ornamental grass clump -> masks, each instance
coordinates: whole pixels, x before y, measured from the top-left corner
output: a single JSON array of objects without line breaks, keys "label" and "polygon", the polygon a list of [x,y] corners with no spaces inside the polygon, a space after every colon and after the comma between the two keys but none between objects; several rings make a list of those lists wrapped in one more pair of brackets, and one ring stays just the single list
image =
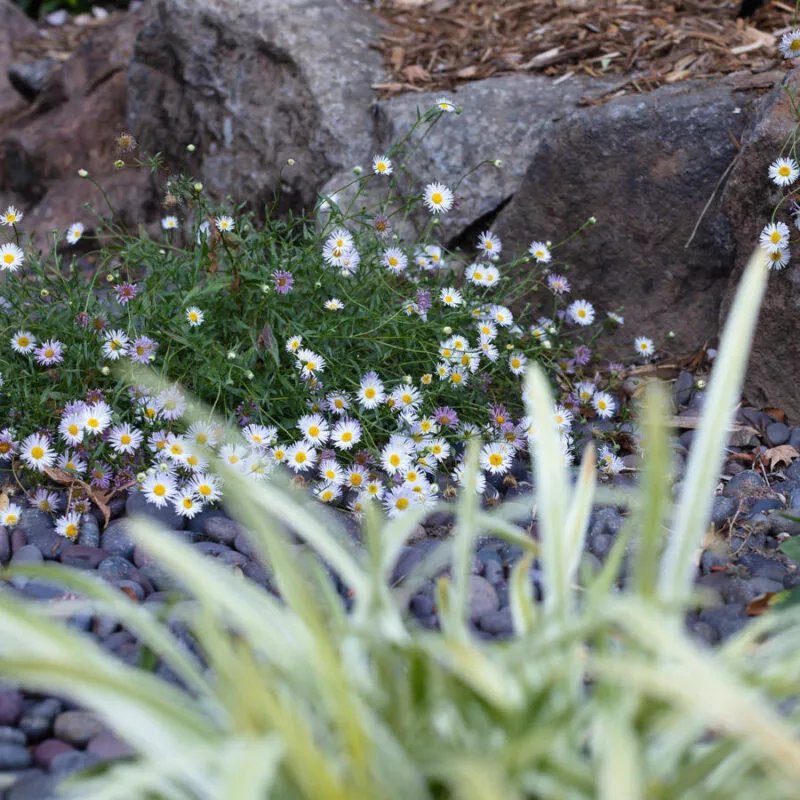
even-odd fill
[{"label": "ornamental grass clump", "polygon": [[[112,213],[96,225],[78,221],[44,254],[26,243],[24,211],[10,206],[0,218],[7,241],[0,249],[3,277],[0,322],[0,370],[6,379],[0,394],[0,464],[10,467],[17,486],[3,524],[17,523],[25,502],[59,514],[59,530],[72,532],[75,516],[87,511],[92,501],[105,510],[113,495],[138,489],[154,504],[188,517],[219,501],[225,488],[209,472],[209,457],[218,458],[259,482],[281,465],[326,503],[335,503],[360,516],[367,501],[381,501],[389,515],[432,502],[463,480],[464,442],[479,434],[486,442],[476,489],[483,492],[486,474],[507,477],[516,458],[526,454],[532,434],[520,392],[526,364],[538,362],[560,387],[555,409],[565,458],[574,455],[573,426],[620,417],[619,365],[602,365],[592,351],[603,325],[619,325],[619,315],[600,318],[588,299],[570,299],[569,279],[557,271],[558,244],[534,240],[525,255],[506,259],[499,236],[486,229],[466,251],[448,252],[437,223],[458,201],[460,182],[415,184],[405,164],[434,124],[459,124],[455,106],[444,98],[423,114],[401,142],[374,158],[372,172],[359,172],[341,192],[353,198],[339,206],[336,193],[323,197],[308,217],[276,218],[277,197],[262,223],[232,205],[216,207],[189,173],[194,147],[188,147],[186,171],[168,178],[164,201],[167,211],[155,233],[128,234]],[[121,136],[119,168],[163,170],[161,157],[137,157],[135,139]],[[166,381],[158,391],[125,382],[123,365],[148,364]],[[189,394],[238,429],[224,431],[207,416],[188,422],[185,412]],[[399,234],[415,211],[427,221],[420,235]],[[609,474],[622,468],[612,451],[600,463]],[[87,250],[93,230],[101,247]],[[67,488],[67,503],[51,489]]]},{"label": "ornamental grass clump", "polygon": [[[791,798],[800,780],[797,696],[800,608],[765,615],[712,653],[687,637],[681,621],[692,598],[693,558],[708,522],[707,499],[722,461],[725,432],[738,399],[749,345],[768,271],[763,254],[748,267],[729,318],[682,494],[673,508],[670,501],[665,391],[654,383],[644,410],[645,464],[640,491],[630,496],[631,520],[599,574],[580,567],[582,545],[597,484],[592,451],[585,452],[574,486],[563,459],[547,376],[534,365],[526,375],[528,409],[537,427],[534,455],[539,542],[526,538],[506,520],[515,509],[480,509],[473,491],[460,494],[454,535],[397,588],[388,584],[393,565],[423,508],[384,523],[370,506],[365,517],[365,550],[359,549],[300,494],[275,482],[254,485],[224,462],[221,468],[240,519],[252,532],[255,551],[271,568],[278,596],[266,592],[146,521],[134,525],[135,538],[178,579],[190,598],[172,607],[170,617],[185,621],[197,645],[190,651],[152,611],[90,577],[55,566],[25,566],[11,571],[58,581],[86,600],[54,604],[27,604],[0,594],[0,677],[33,690],[63,693],[95,713],[135,750],[136,756],[63,786],[68,798],[309,798],[609,798]],[[510,601],[516,637],[508,642],[480,642],[467,624],[472,552],[478,530],[519,542],[525,550],[510,579]],[[167,665],[183,688],[166,682],[148,670],[124,665],[88,637],[53,620],[79,611],[113,616],[141,640],[149,656]],[[420,630],[406,616],[407,600],[426,575],[436,574],[441,633]],[[348,614],[314,552],[349,586],[353,609]],[[535,554],[544,572],[543,598],[534,596],[529,570]],[[464,481],[476,481],[479,444],[470,445]],[[299,548],[285,532],[286,522],[306,544]]]}]

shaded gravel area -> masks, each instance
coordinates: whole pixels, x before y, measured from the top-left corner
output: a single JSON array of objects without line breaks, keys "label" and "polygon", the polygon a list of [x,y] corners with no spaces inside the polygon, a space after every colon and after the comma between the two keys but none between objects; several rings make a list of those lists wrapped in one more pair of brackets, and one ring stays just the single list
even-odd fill
[{"label": "shaded gravel area", "polygon": [[[698,564],[697,585],[707,591],[714,603],[687,615],[686,627],[697,640],[711,648],[742,629],[759,609],[759,599],[800,585],[799,566],[778,551],[782,539],[800,534],[800,525],[780,516],[784,510],[800,515],[800,458],[791,459],[772,473],[752,458],[782,444],[800,449],[800,428],[791,428],[765,412],[746,408],[739,411],[739,421],[754,431],[744,445],[731,447],[714,501],[712,519],[714,531]],[[74,544],[55,533],[52,515],[29,508],[14,531],[0,530],[0,564],[51,561],[93,572],[137,602],[153,606],[174,602],[180,591],[173,578],[133,541],[128,532],[127,516],[145,511],[207,556],[227,565],[242,576],[277,594],[268,569],[255,557],[247,531],[220,510],[205,511],[189,521],[170,511],[153,508],[138,492],[112,502],[112,520],[104,531],[93,514],[84,515],[78,540]],[[62,777],[100,762],[125,756],[130,751],[91,715],[62,699],[37,695],[0,685],[0,777],[15,776],[16,783],[0,795],[1,800],[47,800]],[[481,537],[476,543],[471,580],[470,619],[476,635],[487,640],[507,638],[513,632],[507,592],[510,572],[522,555],[521,549],[491,537]],[[394,567],[393,581],[399,585],[450,532],[454,518],[448,512],[435,512],[417,527]],[[89,634],[105,648],[130,665],[139,663],[143,650],[133,635],[105,616],[73,615],[66,624]],[[621,509],[597,506],[592,513],[584,558],[597,569],[603,565],[625,520]],[[490,479],[484,503],[493,504],[530,494],[533,477],[526,462],[516,461],[510,476]],[[56,602],[66,596],[61,588],[44,580],[16,577],[0,580],[0,589],[40,602]],[[432,579],[410,598],[408,613],[424,628],[437,630],[439,622]],[[692,390],[690,381],[679,381],[677,416],[696,417],[705,396]],[[674,441],[677,477],[680,482],[694,433],[689,429]],[[185,624],[167,614],[174,635],[200,658]],[[541,570],[535,561],[529,572],[535,593],[542,596]],[[355,540],[358,536],[358,523],[342,512],[334,511]],[[535,537],[536,525],[529,515],[515,522]],[[621,473],[611,482],[627,486],[635,481],[635,473]],[[344,605],[351,603],[346,585],[333,576]],[[167,681],[178,681],[166,666],[158,664],[155,671]],[[592,430],[577,431],[583,445],[592,436]],[[624,460],[633,467],[637,459],[631,455]]]}]

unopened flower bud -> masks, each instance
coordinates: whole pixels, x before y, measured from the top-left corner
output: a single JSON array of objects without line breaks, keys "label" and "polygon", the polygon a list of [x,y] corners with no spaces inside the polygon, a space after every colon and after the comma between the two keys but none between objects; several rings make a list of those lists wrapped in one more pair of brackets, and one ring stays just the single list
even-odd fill
[{"label": "unopened flower bud", "polygon": [[124,167],[125,166],[125,162],[123,160],[119,159],[115,160],[113,166],[118,169],[120,169]]},{"label": "unopened flower bud", "polygon": [[139,483],[143,483],[146,479],[147,477],[147,473],[145,472],[139,472],[141,473],[137,473],[136,478]]},{"label": "unopened flower bud", "polygon": [[502,159],[495,159],[493,162],[494,167],[499,169],[500,168],[501,168],[503,163]]},{"label": "unopened flower bud", "polygon": [[354,175],[358,176],[362,174],[363,170],[364,169],[360,166],[355,166],[352,171]]},{"label": "unopened flower bud", "polygon": [[228,360],[235,360],[238,354],[234,351],[232,350],[227,353],[227,356]]},{"label": "unopened flower bud", "polygon": [[290,166],[294,166],[296,162],[294,158],[290,158],[288,159],[287,160],[287,165]]},{"label": "unopened flower bud", "polygon": [[196,193],[198,193],[202,192],[203,188],[204,188],[202,183],[200,182],[196,182],[193,184],[193,188]]},{"label": "unopened flower bud", "polygon": [[590,225],[591,224],[594,225],[597,221],[596,217],[592,216],[591,216],[588,221]]},{"label": "unopened flower bud", "polygon": [[196,148],[194,144],[189,144],[186,146],[186,150],[191,153],[195,152]]},{"label": "unopened flower bud", "polygon": [[105,376],[109,375],[110,373],[110,368],[107,366],[103,366],[101,369],[101,373]]},{"label": "unopened flower bud", "polygon": [[87,170],[83,169],[79,169],[78,171],[78,175],[82,178],[87,178],[89,174]]},{"label": "unopened flower bud", "polygon": [[406,384],[410,384],[413,383],[413,377],[409,375],[405,375],[403,379]]},{"label": "unopened flower bud", "polygon": [[452,334],[452,328],[449,326],[445,326],[443,329],[443,334],[448,335]]},{"label": "unopened flower bud", "polygon": [[674,331],[670,330],[667,334],[667,338],[670,339],[674,339],[676,334],[675,333]]},{"label": "unopened flower bud", "polygon": [[514,349],[514,345],[510,343],[506,345],[505,349],[509,351],[511,351]]},{"label": "unopened flower bud", "polygon": [[695,383],[695,387],[700,390],[704,389],[706,385],[706,381],[702,379],[698,379]]},{"label": "unopened flower bud", "polygon": [[544,349],[550,350],[552,346],[550,341],[549,340],[542,342]]},{"label": "unopened flower bud", "polygon": [[262,284],[261,286],[261,290],[264,295],[269,294],[271,289],[269,285],[267,284]]},{"label": "unopened flower bud", "polygon": [[49,291],[45,288],[44,288],[40,290],[40,296],[43,297],[48,297],[49,295]]},{"label": "unopened flower bud", "polygon": [[254,376],[254,373],[251,371],[249,370],[245,373],[248,380],[253,380]]}]

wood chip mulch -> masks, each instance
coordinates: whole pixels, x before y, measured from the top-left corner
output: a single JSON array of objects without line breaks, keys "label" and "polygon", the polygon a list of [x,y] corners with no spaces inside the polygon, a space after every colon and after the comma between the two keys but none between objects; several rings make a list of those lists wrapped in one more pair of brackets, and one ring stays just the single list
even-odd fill
[{"label": "wood chip mulch", "polygon": [[382,99],[407,92],[450,91],[463,83],[501,75],[535,73],[563,79],[573,75],[597,77],[620,76],[620,82],[606,97],[585,99],[585,104],[594,104],[622,94],[642,92],[688,79],[698,79],[735,73],[733,83],[740,88],[769,88],[787,67],[777,48],[780,37],[794,27],[793,0],[771,0],[747,19],[737,19],[738,0],[642,0],[633,3],[620,0],[375,0],[372,10],[390,26],[372,46],[382,52],[387,77],[375,86]]}]

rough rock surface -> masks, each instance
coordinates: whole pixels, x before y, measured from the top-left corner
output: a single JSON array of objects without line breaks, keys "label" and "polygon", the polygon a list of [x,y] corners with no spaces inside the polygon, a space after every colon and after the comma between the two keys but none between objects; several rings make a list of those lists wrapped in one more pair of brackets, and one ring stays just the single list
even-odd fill
[{"label": "rough rock surface", "polygon": [[496,224],[506,252],[523,253],[532,239],[562,241],[594,215],[599,222],[559,250],[557,258],[568,262],[574,297],[587,297],[601,314],[624,306],[625,326],[617,333],[617,342],[629,353],[636,333],[657,338],[675,330],[674,351],[687,352],[716,336],[721,294],[733,259],[733,237],[727,220],[718,207],[708,209],[688,249],[686,245],[709,197],[737,151],[731,137],[740,136],[744,123],[743,100],[721,82],[664,87],[648,94],[622,97],[598,107],[578,110],[554,125],[529,162],[525,180]]},{"label": "rough rock surface", "polygon": [[121,221],[141,223],[148,201],[150,177],[142,170],[114,170],[113,163],[117,157],[114,136],[125,129],[127,120],[127,65],[133,51],[133,43],[143,20],[144,11],[126,14],[120,21],[101,27],[58,69],[52,73],[39,94],[23,113],[9,118],[0,113],[0,199],[19,205],[26,213],[25,230],[34,233],[40,246],[51,239],[49,232],[55,229],[63,230],[79,219],[91,229],[95,222],[81,206],[90,202],[102,216],[110,214],[98,189],[77,175],[78,169],[87,169],[103,187]]},{"label": "rough rock surface", "polygon": [[30,19],[10,0],[0,0],[0,18],[2,22],[0,29],[0,120],[12,118],[27,107],[27,102],[13,87],[8,77],[8,70],[14,60],[14,43],[23,38],[35,37],[38,31],[34,22]]},{"label": "rough rock surface", "polygon": [[[735,268],[731,273],[722,307],[723,316],[727,313],[743,269],[753,251],[762,227],[771,220],[772,212],[781,197],[781,190],[768,180],[768,169],[771,162],[784,152],[785,143],[798,121],[786,92],[788,87],[795,93],[800,85],[800,68],[787,74],[783,85],[777,86],[761,100],[742,139],[742,148],[721,195],[721,205],[730,219],[735,245]],[[800,341],[797,336],[797,319],[800,308],[800,273],[794,259],[785,270],[770,276],[769,287],[765,295],[746,373],[745,394],[752,405],[783,407],[795,422],[800,418],[800,386],[793,380],[787,378],[787,371],[800,364]],[[784,205],[776,217],[794,228],[788,209]]]},{"label": "rough rock surface", "polygon": [[[257,211],[272,202],[274,192],[280,187],[282,198],[279,208],[312,206],[324,180],[370,146],[372,86],[383,77],[380,55],[367,47],[370,41],[376,41],[381,29],[377,20],[344,0],[247,0],[225,4],[209,0],[161,0],[155,4],[155,18],[140,34],[129,70],[132,128],[146,150],[164,152],[171,161],[183,162],[187,143],[197,146],[196,160],[191,166],[213,196],[221,200],[231,193]],[[285,166],[288,158],[297,160],[293,167]]]}]

